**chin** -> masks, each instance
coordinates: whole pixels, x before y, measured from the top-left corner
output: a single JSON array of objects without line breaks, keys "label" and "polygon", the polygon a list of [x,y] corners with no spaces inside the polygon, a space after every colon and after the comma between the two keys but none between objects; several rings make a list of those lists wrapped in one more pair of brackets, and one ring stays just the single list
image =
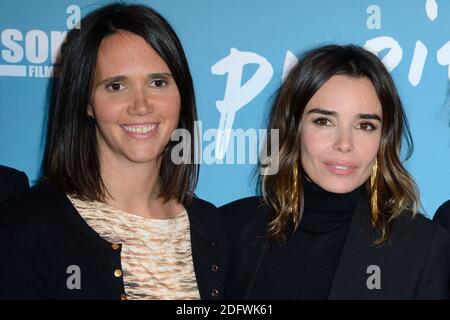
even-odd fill
[{"label": "chin", "polygon": [[154,161],[157,159],[158,155],[156,152],[147,152],[145,153],[130,153],[125,157],[130,161],[136,163],[145,163],[149,162]]},{"label": "chin", "polygon": [[361,184],[355,183],[345,183],[333,181],[328,181],[325,183],[318,184],[321,188],[329,192],[339,194],[343,194],[351,192],[361,186]]}]

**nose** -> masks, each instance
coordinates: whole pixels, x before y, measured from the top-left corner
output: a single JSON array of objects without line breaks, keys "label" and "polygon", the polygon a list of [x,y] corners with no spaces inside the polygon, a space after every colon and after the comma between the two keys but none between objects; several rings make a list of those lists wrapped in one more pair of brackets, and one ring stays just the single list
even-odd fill
[{"label": "nose", "polygon": [[333,146],[335,150],[345,153],[352,151],[354,149],[353,140],[352,130],[350,129],[341,129],[336,131],[336,138],[335,142]]},{"label": "nose", "polygon": [[145,88],[141,89],[136,89],[133,93],[132,99],[129,106],[128,111],[129,115],[134,115],[143,116],[153,111],[153,104],[151,100],[151,97],[149,93],[145,91]]}]

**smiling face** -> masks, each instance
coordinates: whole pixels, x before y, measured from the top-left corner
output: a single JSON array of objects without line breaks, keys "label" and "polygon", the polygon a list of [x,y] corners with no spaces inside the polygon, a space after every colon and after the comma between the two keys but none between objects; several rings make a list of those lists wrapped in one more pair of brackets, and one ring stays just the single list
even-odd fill
[{"label": "smiling face", "polygon": [[370,80],[364,77],[358,78],[342,75],[335,75],[328,80],[315,94],[306,105],[301,122],[301,160],[303,169],[311,180],[325,190],[335,193],[346,193],[354,190],[366,182],[370,175],[373,163],[376,158],[380,143],[382,119],[382,108],[374,87]]},{"label": "smiling face", "polygon": [[177,86],[167,65],[154,49],[141,37],[128,32],[119,32],[105,38],[102,42],[98,53],[96,71],[88,113],[95,118],[97,126],[97,138],[100,153],[109,160],[115,160],[136,163],[143,163],[156,160],[169,141],[173,130],[177,128],[180,111],[180,96]]}]

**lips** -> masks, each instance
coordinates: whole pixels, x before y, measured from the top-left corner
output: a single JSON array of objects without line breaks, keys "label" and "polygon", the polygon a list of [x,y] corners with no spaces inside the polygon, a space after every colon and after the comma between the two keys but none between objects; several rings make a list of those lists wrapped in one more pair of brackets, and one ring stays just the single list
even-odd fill
[{"label": "lips", "polygon": [[326,161],[328,162],[324,162],[324,165],[327,170],[334,174],[339,175],[350,175],[356,171],[358,167],[357,165],[351,162],[341,161]]},{"label": "lips", "polygon": [[159,126],[159,123],[146,123],[144,124],[125,124],[121,125],[121,126],[128,135],[135,138],[141,139],[145,139],[154,136]]}]

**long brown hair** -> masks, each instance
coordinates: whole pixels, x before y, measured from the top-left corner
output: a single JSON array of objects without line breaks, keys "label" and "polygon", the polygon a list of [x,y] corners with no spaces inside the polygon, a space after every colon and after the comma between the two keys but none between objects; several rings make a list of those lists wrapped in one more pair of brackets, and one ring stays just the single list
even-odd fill
[{"label": "long brown hair", "polygon": [[[382,107],[382,128],[380,144],[376,159],[377,167],[366,184],[370,203],[371,224],[382,231],[382,236],[375,244],[382,243],[388,239],[393,220],[406,210],[413,216],[417,212],[418,202],[418,188],[400,160],[402,137],[407,141],[407,159],[412,155],[413,144],[406,116],[392,78],[382,62],[372,53],[360,47],[352,45],[343,46],[327,45],[306,52],[290,72],[277,92],[270,115],[267,143],[270,143],[270,135],[273,129],[277,129],[279,135],[278,172],[273,175],[265,175],[261,177],[261,189],[265,202],[269,205],[271,214],[268,229],[268,237],[274,239],[285,239],[288,228],[295,231],[298,227],[303,213],[303,183],[304,176],[301,166],[301,121],[305,107],[314,94],[334,75],[345,75],[356,78],[366,77],[372,82]],[[261,169],[270,164],[265,163]]]}]

